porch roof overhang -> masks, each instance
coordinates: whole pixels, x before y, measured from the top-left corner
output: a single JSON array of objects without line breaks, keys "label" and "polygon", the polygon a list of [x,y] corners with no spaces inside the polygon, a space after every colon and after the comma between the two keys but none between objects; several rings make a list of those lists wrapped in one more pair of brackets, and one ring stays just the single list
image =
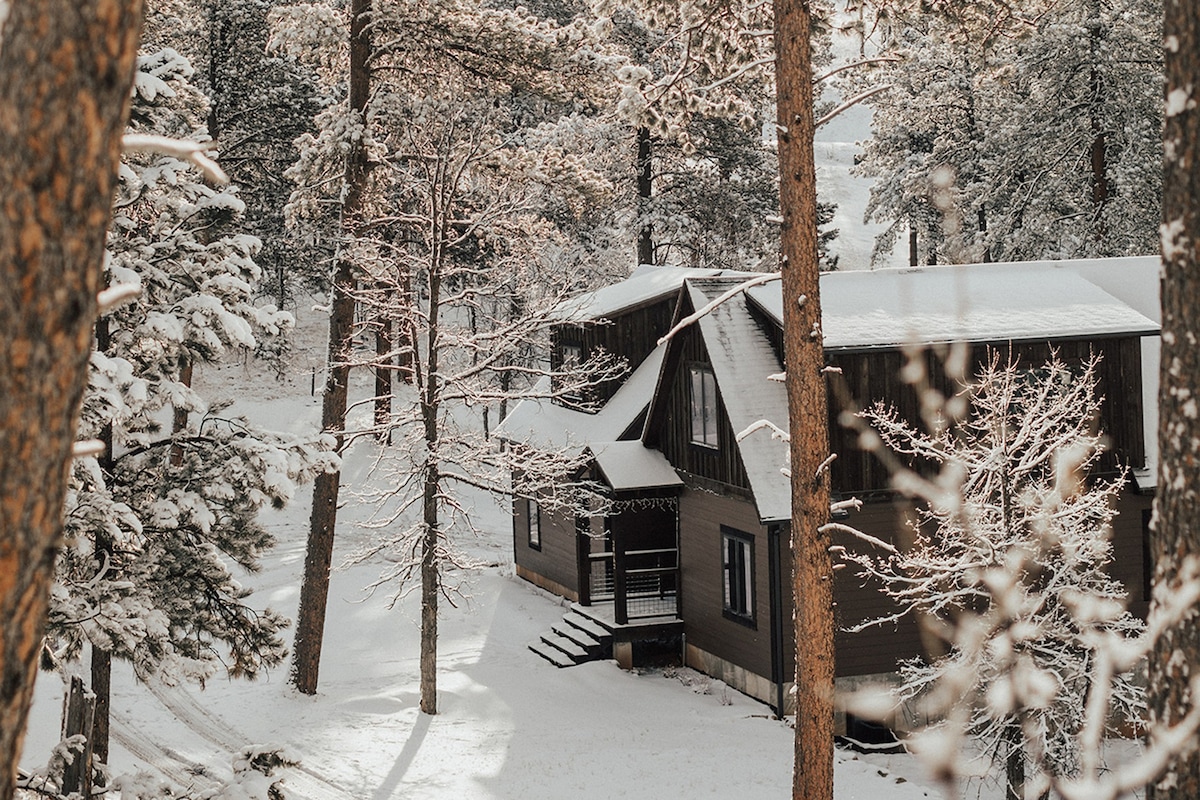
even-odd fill
[{"label": "porch roof overhang", "polygon": [[589,450],[606,483],[616,492],[681,487],[683,483],[676,471],[660,451],[646,447],[638,440],[594,443]]}]

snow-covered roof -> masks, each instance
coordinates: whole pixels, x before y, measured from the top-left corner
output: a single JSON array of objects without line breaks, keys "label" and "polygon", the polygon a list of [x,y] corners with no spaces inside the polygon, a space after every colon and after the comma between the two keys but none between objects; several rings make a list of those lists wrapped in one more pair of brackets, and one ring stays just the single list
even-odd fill
[{"label": "snow-covered roof", "polygon": [[[767,378],[782,372],[782,366],[769,342],[750,313],[746,296],[738,295],[700,319],[697,323],[705,344],[725,409],[735,434],[739,434],[763,420],[785,429],[789,420],[785,384]],[[739,450],[761,521],[768,522],[790,519],[790,482],[783,472],[788,462],[788,445],[764,426],[739,441]],[[693,306],[698,309],[737,284],[742,277],[689,279],[687,286]]]},{"label": "snow-covered roof", "polygon": [[[1153,282],[1144,280],[1145,271],[1153,269],[1156,259],[1099,259],[1088,261],[1055,261],[961,265],[825,273],[821,277],[821,297],[825,347],[829,350],[892,347],[907,343],[974,342],[1095,337],[1110,335],[1150,335],[1158,333],[1157,319],[1142,312],[1154,305]],[[747,290],[753,302],[782,325],[782,300],[779,281]],[[1102,283],[1129,300],[1121,299],[1098,285]],[[1126,270],[1129,280],[1121,280],[1122,270]]]},{"label": "snow-covered roof", "polygon": [[539,397],[521,400],[497,428],[496,435],[504,441],[524,444],[542,449],[578,451],[594,442],[616,441],[634,423],[650,402],[666,348],[661,344],[647,356],[603,407],[593,414],[558,405],[549,399],[549,377],[542,378],[532,392]]},{"label": "snow-covered roof", "polygon": [[616,491],[663,488],[681,486],[682,482],[675,470],[660,451],[646,447],[640,440],[594,443],[590,448],[592,455],[606,482]]},{"label": "snow-covered roof", "polygon": [[555,311],[555,318],[565,321],[597,320],[643,304],[658,300],[676,293],[686,279],[693,277],[704,277],[725,274],[742,274],[726,270],[650,265],[642,264],[627,279],[565,301]]}]

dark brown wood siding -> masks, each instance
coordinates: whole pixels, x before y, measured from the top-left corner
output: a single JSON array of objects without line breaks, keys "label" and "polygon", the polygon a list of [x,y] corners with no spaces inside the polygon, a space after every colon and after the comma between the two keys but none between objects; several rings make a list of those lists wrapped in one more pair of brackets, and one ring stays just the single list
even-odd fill
[{"label": "dark brown wood siding", "polygon": [[1121,494],[1116,505],[1118,514],[1113,520],[1111,574],[1124,584],[1129,598],[1128,609],[1140,618],[1145,619],[1149,604],[1151,566],[1147,551],[1148,524],[1154,498],[1150,495],[1141,495],[1128,491]]},{"label": "dark brown wood siding", "polygon": [[668,394],[658,419],[652,421],[652,428],[644,439],[649,446],[658,448],[675,468],[691,475],[748,491],[750,487],[740,456],[734,432],[720,395],[722,387],[718,386],[717,421],[718,444],[716,448],[691,442],[691,385],[689,369],[695,365],[711,369],[706,349],[697,327],[693,326],[681,333],[665,367]]},{"label": "dark brown wood siding", "polygon": [[540,513],[541,550],[529,546],[527,503],[524,498],[515,498],[513,502],[514,558],[517,566],[567,589],[578,597],[578,561],[575,519],[560,513],[552,513],[543,509]]},{"label": "dark brown wood siding", "polygon": [[[856,435],[837,421],[846,400],[861,408],[880,400],[895,407],[903,418],[917,425],[920,419],[916,390],[899,380],[904,358],[898,350],[874,350],[858,352],[828,352],[827,363],[841,370],[840,378],[831,378],[830,427],[831,442],[838,457],[832,468],[832,485],[835,492],[844,495],[884,490],[890,485],[887,471],[875,457],[860,451]],[[1097,392],[1104,398],[1099,428],[1110,438],[1109,450],[1100,458],[1097,474],[1117,473],[1119,465],[1142,466],[1145,456],[1142,401],[1140,340],[1135,336],[1091,341],[1021,342],[1011,344],[1013,356],[1030,369],[1039,367],[1049,358],[1052,347],[1068,366],[1082,363],[1092,353],[1102,356],[1097,373]],[[1002,360],[1008,357],[1009,343],[972,345],[971,374],[977,373],[991,353],[998,351]],[[944,393],[954,391],[933,351],[926,351],[926,370],[932,385]]]},{"label": "dark brown wood siding", "polygon": [[[657,345],[657,340],[669,330],[677,296],[673,294],[666,298],[612,315],[608,320],[602,322],[557,326],[551,330],[551,368],[557,370],[562,364],[562,346],[568,344],[580,347],[585,360],[601,349],[626,361],[630,370],[634,370]],[[625,379],[603,382],[593,389],[588,399],[601,404],[610,400]]]},{"label": "dark brown wood siding", "polygon": [[[869,627],[854,634],[846,630],[860,623],[894,614],[898,607],[881,592],[878,582],[868,581],[859,576],[853,564],[835,571],[835,672],[838,677],[881,673],[894,671],[899,661],[923,655],[918,622],[909,615],[895,623]],[[907,528],[905,522],[906,502],[883,501],[865,504],[860,510],[852,512],[845,522],[861,531],[898,546],[903,545]],[[858,551],[867,546],[859,538],[835,532],[833,542],[851,551]],[[841,562],[835,557],[835,565]]]},{"label": "dark brown wood siding", "polygon": [[[682,600],[681,615],[685,622],[685,635],[689,644],[767,678],[771,676],[771,633],[768,530],[760,522],[753,503],[689,488],[683,491],[680,500],[680,553]],[[752,538],[754,587],[754,627],[739,620],[727,618],[724,613],[724,581],[722,547],[722,525]],[[791,617],[789,605],[785,611],[789,629]],[[790,582],[790,561],[784,567]]]}]

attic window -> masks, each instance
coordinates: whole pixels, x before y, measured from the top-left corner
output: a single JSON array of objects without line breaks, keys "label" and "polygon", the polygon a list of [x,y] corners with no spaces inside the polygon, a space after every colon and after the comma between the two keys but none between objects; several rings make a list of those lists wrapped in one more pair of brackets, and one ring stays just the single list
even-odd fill
[{"label": "attic window", "polygon": [[690,382],[691,394],[690,401],[691,441],[696,444],[716,448],[718,445],[716,388],[714,375],[710,368],[702,366],[691,366],[690,371]]}]

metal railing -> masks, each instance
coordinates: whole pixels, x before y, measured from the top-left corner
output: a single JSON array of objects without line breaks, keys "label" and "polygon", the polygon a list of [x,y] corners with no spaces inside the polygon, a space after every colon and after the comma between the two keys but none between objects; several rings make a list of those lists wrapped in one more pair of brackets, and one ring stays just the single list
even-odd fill
[{"label": "metal railing", "polygon": [[615,621],[620,625],[636,619],[677,616],[679,608],[679,578],[678,551],[674,548],[633,550],[622,553],[607,551],[588,554],[590,601],[613,600]]}]

